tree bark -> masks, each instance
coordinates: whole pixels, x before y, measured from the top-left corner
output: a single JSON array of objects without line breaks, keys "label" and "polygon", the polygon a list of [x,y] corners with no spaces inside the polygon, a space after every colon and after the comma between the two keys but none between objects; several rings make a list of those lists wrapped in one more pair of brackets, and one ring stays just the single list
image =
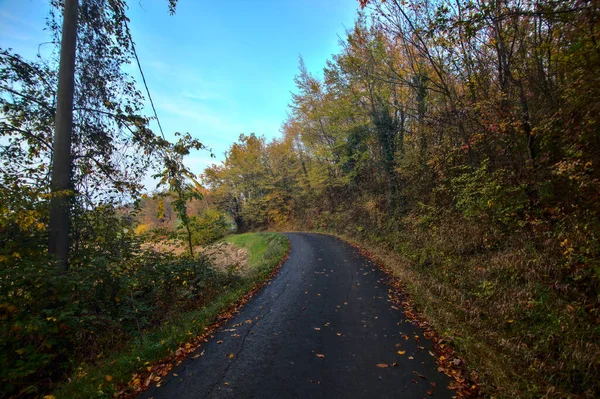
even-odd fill
[{"label": "tree bark", "polygon": [[51,190],[52,194],[50,206],[49,235],[48,252],[59,261],[60,270],[64,272],[68,270],[70,207],[70,196],[67,191],[71,188],[71,138],[73,118],[73,105],[78,13],[78,0],[65,0],[63,15],[63,24],[61,46],[58,84],[57,103],[53,149],[51,183]]}]

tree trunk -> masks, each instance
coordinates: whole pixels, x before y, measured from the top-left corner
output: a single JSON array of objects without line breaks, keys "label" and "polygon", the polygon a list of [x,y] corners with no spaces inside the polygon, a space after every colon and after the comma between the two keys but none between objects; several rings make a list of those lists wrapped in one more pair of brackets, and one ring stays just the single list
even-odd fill
[{"label": "tree trunk", "polygon": [[50,204],[49,241],[48,252],[59,261],[61,272],[68,271],[69,236],[69,227],[70,219],[69,215],[70,199],[67,192],[71,187],[71,137],[73,117],[73,105],[78,13],[78,0],[65,0],[61,47],[58,86],[57,105],[55,120],[55,131],[53,143],[51,186],[52,195]]}]

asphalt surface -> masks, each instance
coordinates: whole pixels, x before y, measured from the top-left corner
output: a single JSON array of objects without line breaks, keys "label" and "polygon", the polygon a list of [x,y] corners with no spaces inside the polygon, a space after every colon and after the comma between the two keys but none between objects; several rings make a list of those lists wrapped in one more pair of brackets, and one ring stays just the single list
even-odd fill
[{"label": "asphalt surface", "polygon": [[[388,299],[388,286],[384,283],[385,275],[354,248],[332,236],[303,233],[290,233],[291,254],[278,275],[244,307],[240,314],[225,325],[197,352],[203,355],[195,359],[191,356],[172,371],[159,388],[152,386],[139,398],[420,398],[424,397],[449,398],[454,393],[447,389],[449,378],[437,371],[437,365],[431,353],[431,342],[423,337],[423,331],[406,321],[402,311],[394,309]],[[388,364],[386,369],[377,364]]]}]

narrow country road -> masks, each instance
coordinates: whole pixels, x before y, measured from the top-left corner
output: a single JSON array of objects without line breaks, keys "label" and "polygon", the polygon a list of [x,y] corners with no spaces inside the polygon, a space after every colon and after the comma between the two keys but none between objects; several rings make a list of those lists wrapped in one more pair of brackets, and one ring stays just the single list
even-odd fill
[{"label": "narrow country road", "polygon": [[[194,360],[193,355],[173,370],[159,388],[151,387],[140,398],[377,398],[450,398],[454,393],[446,388],[450,378],[438,372],[435,360],[430,354],[431,342],[423,338],[422,331],[405,320],[403,312],[393,309],[388,301],[388,286],[384,283],[385,275],[354,248],[332,236],[303,233],[290,233],[291,255],[277,276],[208,342],[198,350],[204,355]],[[378,364],[389,364],[387,368],[378,367]]]}]

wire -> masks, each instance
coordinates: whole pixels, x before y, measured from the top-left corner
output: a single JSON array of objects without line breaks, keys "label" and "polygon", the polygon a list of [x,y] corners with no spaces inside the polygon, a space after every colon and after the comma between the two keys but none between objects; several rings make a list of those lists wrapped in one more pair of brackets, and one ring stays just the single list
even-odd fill
[{"label": "wire", "polygon": [[165,136],[154,104],[147,84],[137,52],[135,46],[131,33],[127,25],[127,29],[133,52],[139,70],[142,77],[143,82],[153,111],[163,139],[165,139]]}]

